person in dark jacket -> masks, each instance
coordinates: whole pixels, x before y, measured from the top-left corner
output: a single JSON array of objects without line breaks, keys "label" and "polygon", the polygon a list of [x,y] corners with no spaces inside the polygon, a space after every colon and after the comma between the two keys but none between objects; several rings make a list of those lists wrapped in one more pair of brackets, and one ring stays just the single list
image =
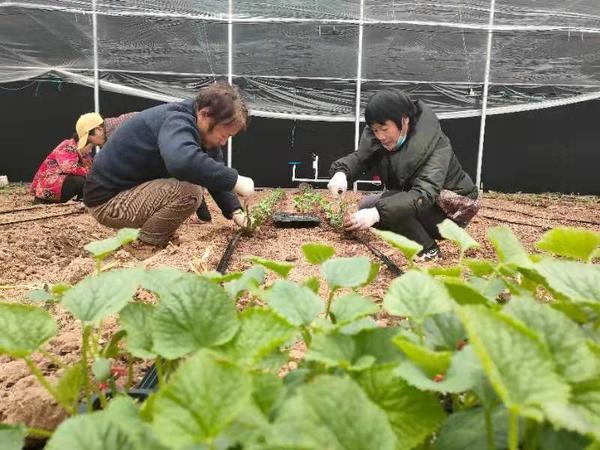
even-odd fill
[{"label": "person in dark jacket", "polygon": [[373,226],[395,232],[421,244],[423,248],[419,256],[422,261],[440,257],[440,251],[435,239],[442,239],[436,226],[448,217],[464,227],[479,209],[478,189],[462,167],[453,151],[448,137],[442,132],[439,121],[431,108],[421,101],[414,101],[403,92],[395,89],[386,89],[376,93],[369,99],[365,111],[366,126],[363,131],[357,150],[333,163],[330,169],[331,178],[328,187],[335,196],[347,191],[348,183],[357,179],[364,171],[376,167],[386,191],[367,197],[359,203],[359,209],[346,224],[346,229],[350,231],[366,229]]},{"label": "person in dark jacket", "polygon": [[177,228],[193,213],[197,210],[203,199],[204,187],[208,190],[226,218],[231,219],[239,226],[246,226],[248,221],[237,195],[248,196],[254,193],[253,179],[239,175],[236,170],[225,166],[221,147],[233,136],[246,127],[248,116],[247,108],[236,87],[219,81],[201,89],[195,99],[161,105],[140,112],[119,127],[95,158],[84,187],[84,202],[91,214],[102,224],[113,228],[132,227],[140,228],[140,241],[155,247],[163,247],[172,239]]}]

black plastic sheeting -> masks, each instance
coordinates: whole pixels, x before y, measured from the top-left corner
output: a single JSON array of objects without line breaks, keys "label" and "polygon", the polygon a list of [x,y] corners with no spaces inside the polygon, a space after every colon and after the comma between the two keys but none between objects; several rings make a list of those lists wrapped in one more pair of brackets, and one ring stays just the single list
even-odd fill
[{"label": "black plastic sheeting", "polygon": [[[487,117],[482,177],[484,189],[506,192],[556,192],[600,195],[600,101],[592,101],[563,107]],[[66,83],[46,81],[0,84],[0,175],[6,174],[11,181],[30,181],[42,160],[61,140],[71,136],[75,122],[80,114],[93,110],[93,93],[91,88]],[[319,154],[319,178],[326,178],[331,161],[353,150],[355,124],[253,118],[248,130],[234,139],[233,162],[240,173],[254,178],[257,186],[294,186],[291,180],[292,162],[298,162],[297,177],[313,178],[312,153]],[[467,172],[475,177],[480,118],[442,120],[442,127],[450,138],[456,153]],[[102,91],[100,99],[102,114],[108,117],[153,106],[159,102]]]}]

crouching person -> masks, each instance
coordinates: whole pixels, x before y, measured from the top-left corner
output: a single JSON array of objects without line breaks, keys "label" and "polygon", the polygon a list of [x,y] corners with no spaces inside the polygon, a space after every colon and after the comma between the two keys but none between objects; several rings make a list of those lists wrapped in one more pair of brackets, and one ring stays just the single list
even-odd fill
[{"label": "crouching person", "polygon": [[479,209],[478,190],[469,176],[462,168],[452,148],[448,137],[442,132],[439,121],[433,111],[421,101],[412,101],[404,92],[394,89],[388,89],[376,93],[369,99],[365,111],[366,124],[357,150],[333,163],[330,169],[331,179],[328,186],[333,195],[345,192],[349,183],[359,178],[365,170],[376,168],[386,190],[380,194],[368,196],[359,203],[358,208],[346,224],[346,229],[350,231],[366,229],[372,226],[400,234],[422,245],[423,249],[419,255],[420,260],[431,260],[441,256],[436,240],[442,239],[436,226],[448,217],[461,226],[466,226]]},{"label": "crouching person", "polygon": [[246,226],[247,219],[236,194],[248,196],[254,193],[253,179],[239,175],[237,171],[224,165],[221,148],[231,136],[246,128],[248,116],[247,108],[237,89],[225,83],[215,83],[201,89],[195,99],[161,105],[140,112],[117,129],[103,149],[96,157],[84,187],[84,202],[90,212],[101,224],[114,228],[132,227],[140,229],[140,241],[154,247],[163,247],[174,237],[174,233],[187,218],[197,210],[203,199],[204,189],[208,190],[226,218],[231,219],[239,226]]}]

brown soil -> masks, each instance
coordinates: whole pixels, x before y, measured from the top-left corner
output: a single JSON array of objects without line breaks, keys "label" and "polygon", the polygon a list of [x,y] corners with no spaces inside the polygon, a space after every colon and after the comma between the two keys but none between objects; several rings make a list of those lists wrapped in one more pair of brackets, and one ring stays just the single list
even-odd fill
[{"label": "brown soil", "polygon": [[[31,205],[31,198],[26,192],[26,185],[12,185],[0,191],[0,297],[12,302],[27,302],[26,290],[62,281],[74,283],[92,272],[95,266],[83,247],[88,242],[112,236],[115,232],[98,224],[91,216],[78,211],[79,206],[50,206],[11,213],[2,212]],[[468,256],[493,258],[495,254],[485,235],[489,227],[506,224],[512,229],[530,251],[534,250],[533,245],[549,227],[576,226],[600,231],[600,198],[552,195],[500,194],[484,194],[482,211],[467,228],[468,232],[483,245]],[[368,255],[375,262],[375,257],[361,244],[338,232],[328,224],[306,229],[282,229],[266,224],[252,237],[243,237],[231,259],[229,270],[243,270],[251,266],[247,255],[295,263],[289,279],[296,281],[318,274],[318,268],[307,263],[303,257],[300,245],[309,242],[320,242],[333,245],[338,256]],[[14,423],[22,421],[33,427],[53,428],[65,415],[44,392],[22,362],[0,356],[0,422]],[[179,231],[180,244],[169,246],[144,262],[147,267],[166,265],[184,270],[214,270],[228,242],[236,231],[231,222],[223,218],[210,198],[208,204],[213,217],[213,223],[197,225],[186,222]],[[48,350],[67,363],[73,363],[79,357],[80,327],[71,315],[54,305],[49,308],[59,326],[59,335],[48,344]],[[383,267],[377,279],[362,292],[380,300],[394,276]],[[406,267],[405,258],[369,232],[361,234],[400,267]],[[441,265],[456,264],[458,251],[450,242],[441,242],[443,257]],[[138,264],[137,260],[122,250],[106,263],[117,267]],[[51,379],[61,375],[56,366],[41,355],[35,355],[34,359]],[[290,188],[286,199],[278,205],[277,210],[293,212],[291,197],[297,191]],[[106,340],[117,328],[115,320],[104,323],[102,336]],[[383,312],[377,319],[382,327],[391,322]],[[35,217],[39,220],[3,225],[7,222]],[[44,219],[39,218],[75,210],[74,214]],[[364,193],[349,193],[353,205]],[[142,377],[143,364],[136,368],[136,381]],[[266,193],[260,193],[251,203],[255,203]],[[327,287],[321,286],[323,295]],[[296,363],[292,359],[290,369]]]}]

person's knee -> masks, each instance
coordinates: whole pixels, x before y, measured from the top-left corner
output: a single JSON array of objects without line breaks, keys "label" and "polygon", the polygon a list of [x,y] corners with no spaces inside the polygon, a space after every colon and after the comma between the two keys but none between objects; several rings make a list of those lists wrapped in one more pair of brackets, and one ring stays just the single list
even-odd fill
[{"label": "person's knee", "polygon": [[179,186],[180,194],[180,198],[192,211],[196,211],[200,205],[202,201],[203,197],[203,188],[200,186],[192,183],[186,182],[180,182]]}]

